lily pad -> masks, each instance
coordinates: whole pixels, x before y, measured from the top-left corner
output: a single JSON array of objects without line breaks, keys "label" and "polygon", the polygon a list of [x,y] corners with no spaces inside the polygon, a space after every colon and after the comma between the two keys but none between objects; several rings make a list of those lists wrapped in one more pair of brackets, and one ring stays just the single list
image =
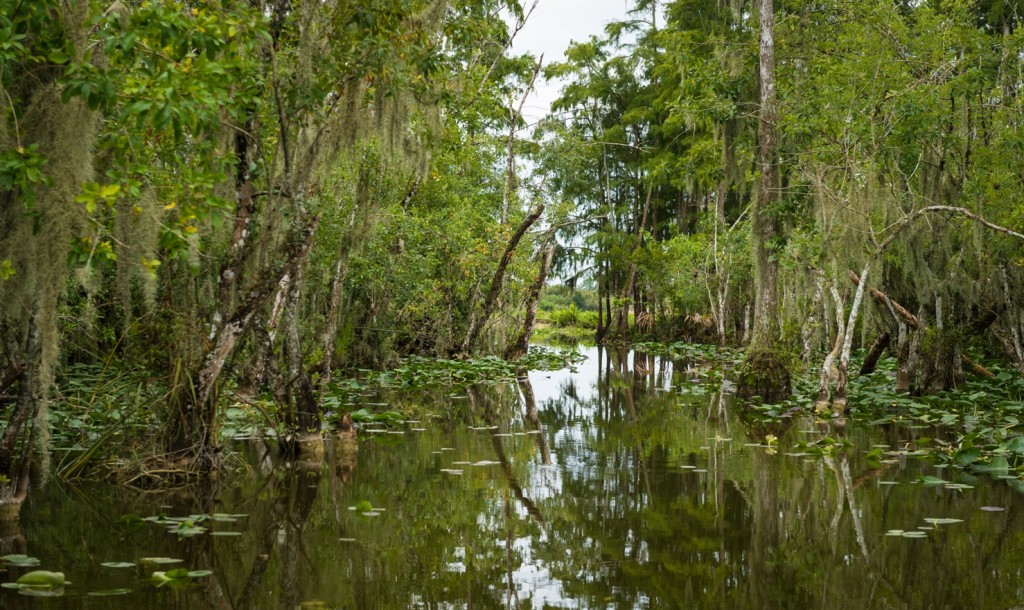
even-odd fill
[{"label": "lily pad", "polygon": [[111,568],[131,568],[136,566],[136,564],[132,562],[105,562],[100,565]]},{"label": "lily pad", "polygon": [[988,512],[1001,512],[1007,509],[1003,507],[993,506],[981,506],[980,510]]},{"label": "lily pad", "polygon": [[963,522],[963,519],[951,518],[925,518],[924,521],[931,524],[936,525],[954,524]]},{"label": "lily pad", "polygon": [[132,589],[124,588],[115,588],[113,589],[108,589],[95,591],[91,591],[87,593],[88,596],[103,597],[124,595],[132,592]]},{"label": "lily pad", "polygon": [[139,562],[146,563],[152,563],[161,565],[179,563],[184,561],[181,559],[165,557],[148,557],[139,559]]},{"label": "lily pad", "polygon": [[13,566],[24,567],[30,567],[40,565],[40,560],[36,558],[21,554],[12,554],[0,557],[6,563]]}]

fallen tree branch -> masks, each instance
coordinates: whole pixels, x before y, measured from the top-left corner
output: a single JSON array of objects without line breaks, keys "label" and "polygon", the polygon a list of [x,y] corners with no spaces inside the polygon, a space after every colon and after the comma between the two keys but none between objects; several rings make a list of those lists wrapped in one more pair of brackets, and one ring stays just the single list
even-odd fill
[{"label": "fallen tree branch", "polygon": [[[874,288],[868,288],[869,292],[874,299],[887,307],[891,305],[893,309],[902,320],[911,328],[917,330],[919,326],[917,317],[904,307],[895,301],[891,299],[884,293]],[[848,272],[851,281],[856,285],[860,286],[860,277],[852,270]]]}]

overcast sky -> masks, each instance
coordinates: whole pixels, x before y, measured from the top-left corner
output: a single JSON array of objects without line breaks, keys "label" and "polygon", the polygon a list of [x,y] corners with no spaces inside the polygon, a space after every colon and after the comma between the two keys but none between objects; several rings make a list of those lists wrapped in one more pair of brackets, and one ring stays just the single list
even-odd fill
[{"label": "overcast sky", "polygon": [[[602,36],[607,23],[624,19],[633,0],[540,0],[525,26],[514,39],[513,52],[518,53],[530,52],[537,56],[543,54],[545,65],[563,60],[565,50],[571,41],[585,41],[592,35]],[[554,82],[547,84],[539,76],[536,91],[526,103],[523,115],[531,123],[548,113],[551,102],[557,97],[560,85]],[[533,1],[523,0],[524,9],[528,10]]]}]

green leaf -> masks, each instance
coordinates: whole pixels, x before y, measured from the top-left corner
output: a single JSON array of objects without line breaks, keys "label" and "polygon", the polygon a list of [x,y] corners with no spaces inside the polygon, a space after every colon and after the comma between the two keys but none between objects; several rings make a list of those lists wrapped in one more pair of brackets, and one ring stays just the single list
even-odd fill
[{"label": "green leaf", "polygon": [[975,448],[969,448],[965,449],[962,449],[956,452],[953,457],[958,464],[966,466],[977,461],[982,455],[980,450]]},{"label": "green leaf", "polygon": [[987,469],[992,476],[1005,476],[1009,470],[1009,465],[1007,459],[1001,456],[993,456],[989,462]]},{"label": "green leaf", "polygon": [[57,64],[63,64],[67,62],[70,58],[67,53],[60,49],[53,49],[48,53],[47,57],[50,62]]},{"label": "green leaf", "polygon": [[1006,450],[1015,453],[1024,453],[1024,435],[1019,435],[1005,442],[1004,446]]}]

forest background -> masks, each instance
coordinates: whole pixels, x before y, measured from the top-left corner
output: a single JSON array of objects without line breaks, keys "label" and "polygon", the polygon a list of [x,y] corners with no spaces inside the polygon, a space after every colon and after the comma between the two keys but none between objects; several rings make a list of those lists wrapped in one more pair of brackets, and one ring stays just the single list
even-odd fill
[{"label": "forest background", "polygon": [[[0,394],[7,414],[0,450],[4,505],[17,507],[27,490],[33,447],[45,447],[52,429],[46,406],[62,383],[80,371],[129,371],[161,391],[146,405],[161,454],[213,467],[218,459],[222,391],[272,395],[282,425],[296,439],[320,433],[320,394],[340,372],[391,367],[407,356],[460,357],[481,354],[525,355],[541,293],[550,276],[597,292],[596,341],[687,340],[750,346],[738,375],[742,393],[783,397],[794,373],[821,370],[821,404],[844,405],[851,350],[863,346],[869,362],[887,349],[897,356],[897,390],[931,392],[954,387],[986,357],[1006,358],[1024,371],[1021,226],[1024,169],[1022,44],[1018,0],[862,1],[637,0],[627,20],[609,24],[604,35],[571,45],[563,62],[512,53],[510,43],[532,8],[498,0],[180,1],[0,0]],[[522,119],[525,96],[544,77],[565,82],[551,114],[533,126]]]}]

